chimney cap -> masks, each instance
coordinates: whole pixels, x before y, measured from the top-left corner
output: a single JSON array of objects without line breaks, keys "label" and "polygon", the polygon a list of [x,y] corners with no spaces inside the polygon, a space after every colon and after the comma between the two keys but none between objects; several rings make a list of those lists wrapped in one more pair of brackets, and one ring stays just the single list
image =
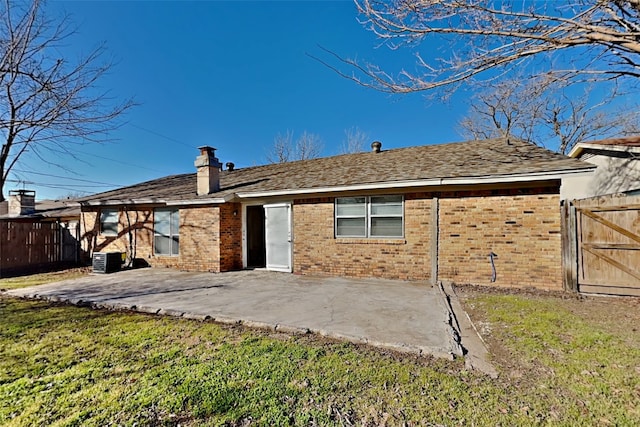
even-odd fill
[{"label": "chimney cap", "polygon": [[35,196],[35,191],[33,190],[19,189],[17,190],[11,190],[9,191],[9,195],[32,196],[36,197]]},{"label": "chimney cap", "polygon": [[204,146],[197,147],[200,151],[202,156],[203,155],[208,154],[215,155],[216,148],[206,145],[202,145]]},{"label": "chimney cap", "polygon": [[375,141],[371,143],[372,152],[373,151],[374,153],[378,153],[381,151],[382,143],[379,141]]}]

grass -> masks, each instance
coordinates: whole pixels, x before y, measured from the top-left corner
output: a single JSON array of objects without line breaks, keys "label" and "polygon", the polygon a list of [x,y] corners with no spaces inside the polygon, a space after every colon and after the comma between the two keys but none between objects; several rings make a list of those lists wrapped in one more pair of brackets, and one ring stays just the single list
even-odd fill
[{"label": "grass", "polygon": [[0,278],[0,290],[8,290],[39,285],[52,282],[82,277],[87,274],[87,269],[81,268],[75,269],[44,273],[8,278]]},{"label": "grass", "polygon": [[465,299],[475,320],[486,332],[501,376],[495,379],[464,370],[463,362],[405,356],[309,336],[289,336],[222,326],[213,323],[121,312],[113,312],[0,297],[0,425],[16,426],[39,425],[337,425],[353,423],[360,425],[631,425],[640,424],[640,340],[635,332],[624,333],[607,322],[593,322],[564,308],[568,301],[552,296],[494,295],[478,292]]},{"label": "grass", "polygon": [[[531,395],[545,400],[551,413],[569,424],[598,425],[638,425],[640,418],[640,334],[629,325],[618,324],[605,318],[616,316],[615,310],[625,308],[619,305],[619,301],[611,300],[609,304],[598,304],[588,301],[574,301],[542,296],[494,295],[474,299],[473,306],[485,314],[486,322],[493,330],[493,334],[515,363],[509,372],[513,380],[532,374],[536,377],[527,383]],[[602,311],[586,318],[575,314],[570,308],[586,304]],[[580,307],[583,313],[589,307]]]}]

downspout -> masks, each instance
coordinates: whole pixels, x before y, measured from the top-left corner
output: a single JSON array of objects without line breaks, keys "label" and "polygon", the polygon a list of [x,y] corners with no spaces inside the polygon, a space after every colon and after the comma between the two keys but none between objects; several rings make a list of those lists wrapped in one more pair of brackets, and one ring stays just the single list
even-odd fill
[{"label": "downspout", "polygon": [[124,211],[126,215],[127,221],[127,226],[129,245],[129,254],[130,254],[127,266],[130,269],[133,265],[133,261],[136,255],[136,246],[133,242],[133,236],[130,219],[129,215],[129,211],[127,207],[128,206],[124,206]]},{"label": "downspout", "polygon": [[435,195],[432,200],[431,213],[431,281],[432,285],[438,285],[438,273],[439,261],[438,257],[439,247],[439,198]]}]

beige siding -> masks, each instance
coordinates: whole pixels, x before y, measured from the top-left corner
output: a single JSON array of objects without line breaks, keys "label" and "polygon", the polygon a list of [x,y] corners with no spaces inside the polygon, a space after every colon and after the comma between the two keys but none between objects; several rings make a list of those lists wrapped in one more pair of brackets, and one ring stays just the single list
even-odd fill
[{"label": "beige siding", "polygon": [[598,166],[594,173],[590,175],[567,178],[563,179],[561,194],[562,199],[579,199],[602,195],[619,193],[634,190],[640,190],[640,160],[635,159],[612,157],[601,155],[595,155],[591,157],[587,157],[580,159]]}]

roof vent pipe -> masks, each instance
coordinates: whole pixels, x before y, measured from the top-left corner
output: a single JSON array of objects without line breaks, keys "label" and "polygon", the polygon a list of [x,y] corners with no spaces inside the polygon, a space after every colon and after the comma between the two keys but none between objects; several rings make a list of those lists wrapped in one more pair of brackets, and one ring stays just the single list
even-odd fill
[{"label": "roof vent pipe", "polygon": [[235,167],[235,164],[232,162],[227,162],[226,165],[228,171],[233,171]]},{"label": "roof vent pipe", "polygon": [[374,141],[371,145],[372,150],[374,153],[378,153],[381,151],[382,143],[378,141]]}]

